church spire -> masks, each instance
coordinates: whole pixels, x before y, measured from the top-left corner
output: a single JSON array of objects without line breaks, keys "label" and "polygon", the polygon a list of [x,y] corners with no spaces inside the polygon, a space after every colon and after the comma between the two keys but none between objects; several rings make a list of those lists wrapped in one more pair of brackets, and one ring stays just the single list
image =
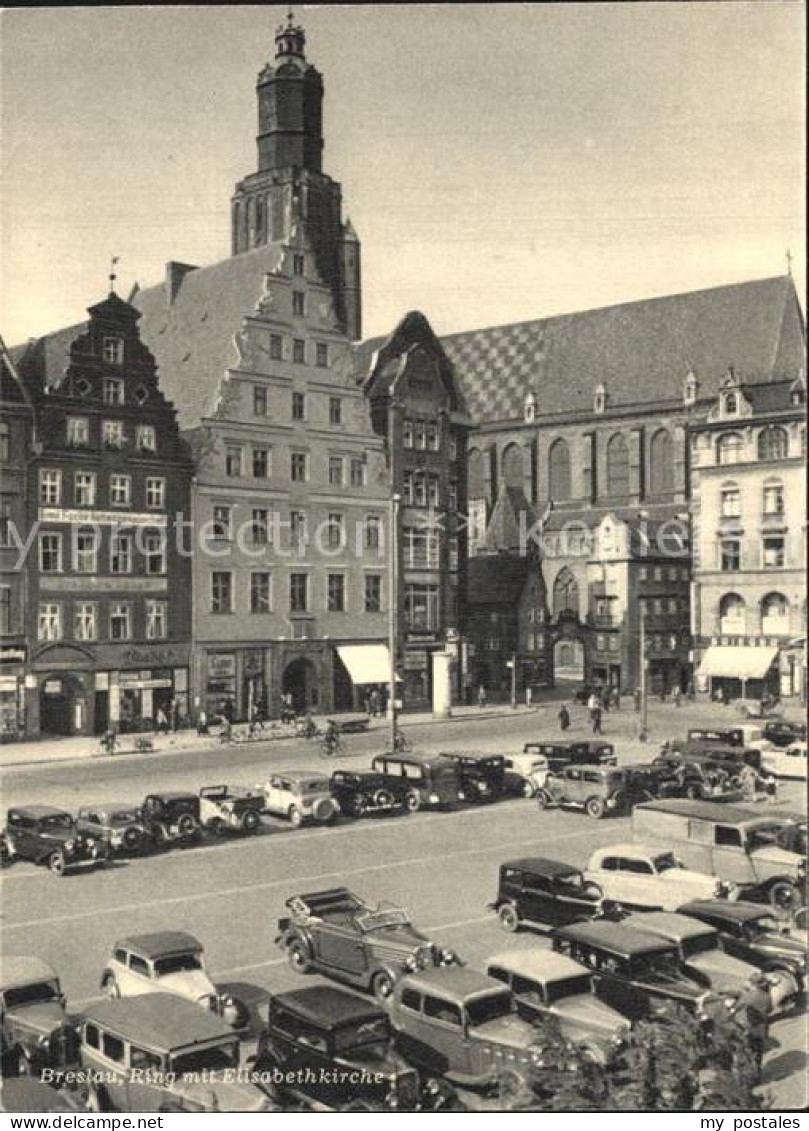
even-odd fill
[{"label": "church spire", "polygon": [[305,32],[303,27],[294,25],[294,14],[291,9],[287,14],[287,25],[281,25],[277,28],[275,37],[276,49],[276,60],[293,56],[305,60]]}]

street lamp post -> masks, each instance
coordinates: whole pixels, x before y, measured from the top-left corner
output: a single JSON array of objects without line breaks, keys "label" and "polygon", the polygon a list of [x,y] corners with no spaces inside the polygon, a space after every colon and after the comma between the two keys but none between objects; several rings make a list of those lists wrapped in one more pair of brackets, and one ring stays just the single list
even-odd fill
[{"label": "street lamp post", "polygon": [[644,743],[648,737],[647,725],[648,721],[647,706],[648,693],[647,684],[647,667],[645,621],[645,609],[641,609],[639,642],[640,658],[640,675],[641,707],[639,731],[638,737]]},{"label": "street lamp post", "polygon": [[516,709],[517,705],[517,681],[516,677],[517,667],[517,657],[515,653],[507,665],[511,670],[511,685],[510,704],[512,709]]},{"label": "street lamp post", "polygon": [[392,493],[390,504],[389,571],[388,569],[389,585],[388,603],[389,607],[388,635],[389,661],[389,701],[390,749],[395,752],[396,746],[397,723],[396,688],[397,676],[396,666],[398,625],[398,514],[400,497],[397,493]]}]

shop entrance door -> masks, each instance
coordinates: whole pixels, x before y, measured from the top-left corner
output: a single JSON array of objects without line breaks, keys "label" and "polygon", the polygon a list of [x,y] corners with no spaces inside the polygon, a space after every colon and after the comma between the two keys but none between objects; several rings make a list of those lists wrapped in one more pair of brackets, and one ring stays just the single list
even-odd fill
[{"label": "shop entrance door", "polygon": [[284,671],[282,685],[284,694],[290,693],[292,697],[293,707],[296,713],[303,713],[318,706],[318,691],[316,671],[311,661],[302,657],[291,662]]},{"label": "shop entrance door", "polygon": [[74,682],[67,676],[50,676],[43,682],[40,694],[40,731],[44,734],[58,736],[66,736],[74,733]]},{"label": "shop entrance door", "polygon": [[101,734],[105,733],[108,727],[109,717],[109,691],[98,691],[95,693],[94,714],[94,721],[93,730],[95,734]]}]

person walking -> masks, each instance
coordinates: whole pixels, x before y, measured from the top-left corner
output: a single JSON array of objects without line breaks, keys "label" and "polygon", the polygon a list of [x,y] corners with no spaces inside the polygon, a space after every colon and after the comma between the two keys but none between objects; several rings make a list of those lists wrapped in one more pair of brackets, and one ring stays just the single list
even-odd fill
[{"label": "person walking", "polygon": [[640,713],[641,707],[642,697],[642,693],[640,688],[636,688],[633,694],[634,705],[634,709],[636,713]]},{"label": "person walking", "polygon": [[157,708],[155,716],[156,729],[158,733],[168,733],[169,727],[168,719],[162,706]]},{"label": "person walking", "polygon": [[616,684],[612,693],[612,703],[613,707],[616,711],[620,711],[621,707],[621,694],[619,686]]},{"label": "person walking", "polygon": [[561,731],[564,733],[568,730],[571,724],[570,714],[566,705],[563,703],[558,712],[558,717]]},{"label": "person walking", "polygon": [[591,711],[592,725],[592,734],[602,734],[602,709],[600,705],[598,705]]},{"label": "person walking", "polygon": [[179,723],[179,704],[176,697],[171,700],[169,709],[170,713],[170,723],[171,731],[175,733],[177,732]]},{"label": "person walking", "polygon": [[675,708],[680,708],[682,696],[680,688],[676,687],[674,691],[672,696]]},{"label": "person walking", "polygon": [[477,695],[479,709],[483,709],[486,705],[486,692],[485,688],[483,684],[480,684],[478,691],[478,697]]},{"label": "person walking", "polygon": [[197,735],[202,736],[208,734],[208,728],[207,715],[204,709],[200,709],[197,715]]},{"label": "person walking", "polygon": [[526,686],[525,691],[525,700],[526,708],[530,710],[532,708],[533,694],[531,686]]}]

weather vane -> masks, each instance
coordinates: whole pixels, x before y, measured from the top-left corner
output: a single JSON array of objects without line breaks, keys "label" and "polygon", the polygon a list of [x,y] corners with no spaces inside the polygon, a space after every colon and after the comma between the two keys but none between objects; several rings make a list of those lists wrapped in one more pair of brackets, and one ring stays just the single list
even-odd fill
[{"label": "weather vane", "polygon": [[115,292],[115,282],[117,277],[115,271],[115,267],[119,260],[119,256],[112,256],[110,262],[110,272],[109,277],[111,294]]}]

